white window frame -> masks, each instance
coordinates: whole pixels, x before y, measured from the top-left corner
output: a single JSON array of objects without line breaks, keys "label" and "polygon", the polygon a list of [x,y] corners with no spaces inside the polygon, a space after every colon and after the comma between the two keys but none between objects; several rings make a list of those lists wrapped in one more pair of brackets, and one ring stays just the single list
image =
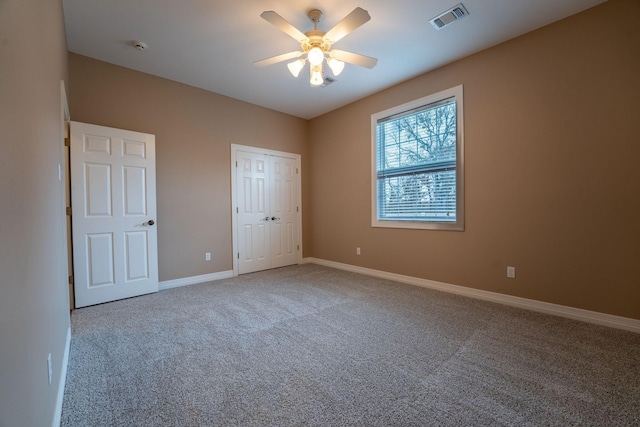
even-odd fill
[{"label": "white window frame", "polygon": [[[383,111],[371,115],[371,179],[372,227],[421,229],[438,230],[464,231],[464,145],[463,86],[459,85]],[[456,136],[457,140],[456,147],[456,221],[442,221],[426,220],[422,221],[414,220],[390,220],[378,218],[378,188],[377,165],[377,125],[380,120],[414,110],[452,98],[456,101]]]}]

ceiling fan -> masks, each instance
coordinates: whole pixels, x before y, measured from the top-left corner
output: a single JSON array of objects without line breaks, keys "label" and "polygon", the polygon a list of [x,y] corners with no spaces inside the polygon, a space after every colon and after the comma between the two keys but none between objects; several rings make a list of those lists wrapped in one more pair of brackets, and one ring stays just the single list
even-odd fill
[{"label": "ceiling fan", "polygon": [[319,9],[313,9],[308,12],[308,17],[314,24],[314,29],[304,33],[296,28],[274,11],[265,11],[260,16],[300,43],[301,50],[290,52],[254,62],[256,66],[266,66],[293,59],[297,59],[287,64],[290,72],[294,77],[298,77],[306,62],[310,63],[310,84],[314,87],[323,85],[324,81],[322,64],[325,58],[335,77],[339,75],[344,68],[345,62],[367,68],[373,68],[377,63],[377,59],[359,54],[331,48],[332,45],[371,19],[369,13],[364,9],[357,7],[337,24],[327,32],[317,29],[322,13]]}]

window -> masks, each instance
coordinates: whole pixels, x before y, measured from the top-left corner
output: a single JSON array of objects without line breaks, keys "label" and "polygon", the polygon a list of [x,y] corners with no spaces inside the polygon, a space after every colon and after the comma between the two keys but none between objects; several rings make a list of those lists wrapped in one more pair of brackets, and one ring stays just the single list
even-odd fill
[{"label": "window", "polygon": [[464,184],[463,163],[463,124],[462,85],[451,89],[372,115],[372,155],[373,159],[372,212],[372,225],[378,227],[418,228],[448,230],[464,230],[463,191]]}]

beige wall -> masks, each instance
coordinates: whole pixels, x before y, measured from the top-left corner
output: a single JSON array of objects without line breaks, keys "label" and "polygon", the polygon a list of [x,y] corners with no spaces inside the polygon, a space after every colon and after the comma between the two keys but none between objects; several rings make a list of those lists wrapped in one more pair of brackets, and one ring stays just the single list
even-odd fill
[{"label": "beige wall", "polygon": [[[63,164],[62,116],[60,84],[66,77],[67,58],[61,1],[1,0],[0,5],[0,140],[2,151],[0,158],[0,298],[0,426],[49,426],[54,419],[69,319],[65,233],[64,184],[58,181],[58,164]],[[52,356],[53,371],[52,384],[48,384],[47,357],[50,352]]]},{"label": "beige wall", "polygon": [[[640,319],[640,77],[640,3],[636,0],[611,0],[603,5],[426,74],[311,121],[310,134],[311,183],[307,190],[313,214],[305,255],[355,265],[612,314]],[[466,203],[466,231],[456,232],[371,228],[370,114],[458,85],[464,84]],[[505,278],[508,264],[517,268],[516,280]],[[355,256],[355,247],[362,247],[362,256]]]},{"label": "beige wall", "polygon": [[[308,125],[307,121],[189,86],[70,53],[69,58],[71,120],[156,134],[159,279],[163,281],[232,270],[232,257],[230,144],[240,144],[302,154],[302,180],[308,180],[307,153]],[[205,262],[205,252],[212,252],[212,261]]]}]

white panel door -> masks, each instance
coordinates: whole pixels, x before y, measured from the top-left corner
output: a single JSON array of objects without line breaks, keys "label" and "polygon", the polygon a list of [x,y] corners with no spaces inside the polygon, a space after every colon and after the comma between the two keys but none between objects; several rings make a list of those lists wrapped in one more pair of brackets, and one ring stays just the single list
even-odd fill
[{"label": "white panel door", "polygon": [[267,190],[268,192],[267,158],[262,154],[243,152],[237,152],[236,181],[238,202],[237,217],[238,265],[240,274],[262,270],[270,268],[269,221]]},{"label": "white panel door", "polygon": [[254,152],[237,150],[236,155],[236,185],[237,217],[236,221],[238,274],[241,274],[290,265],[298,264],[299,245],[298,232],[299,224],[297,159]]},{"label": "white panel door", "polygon": [[155,178],[155,139],[154,135],[76,122],[71,122],[71,184],[75,306],[82,307],[158,291],[158,278]]},{"label": "white panel door", "polygon": [[296,169],[297,163],[296,159],[276,156],[269,156],[270,185],[269,189],[271,224],[271,267],[273,268],[296,264],[298,259],[297,215],[297,176]]}]

